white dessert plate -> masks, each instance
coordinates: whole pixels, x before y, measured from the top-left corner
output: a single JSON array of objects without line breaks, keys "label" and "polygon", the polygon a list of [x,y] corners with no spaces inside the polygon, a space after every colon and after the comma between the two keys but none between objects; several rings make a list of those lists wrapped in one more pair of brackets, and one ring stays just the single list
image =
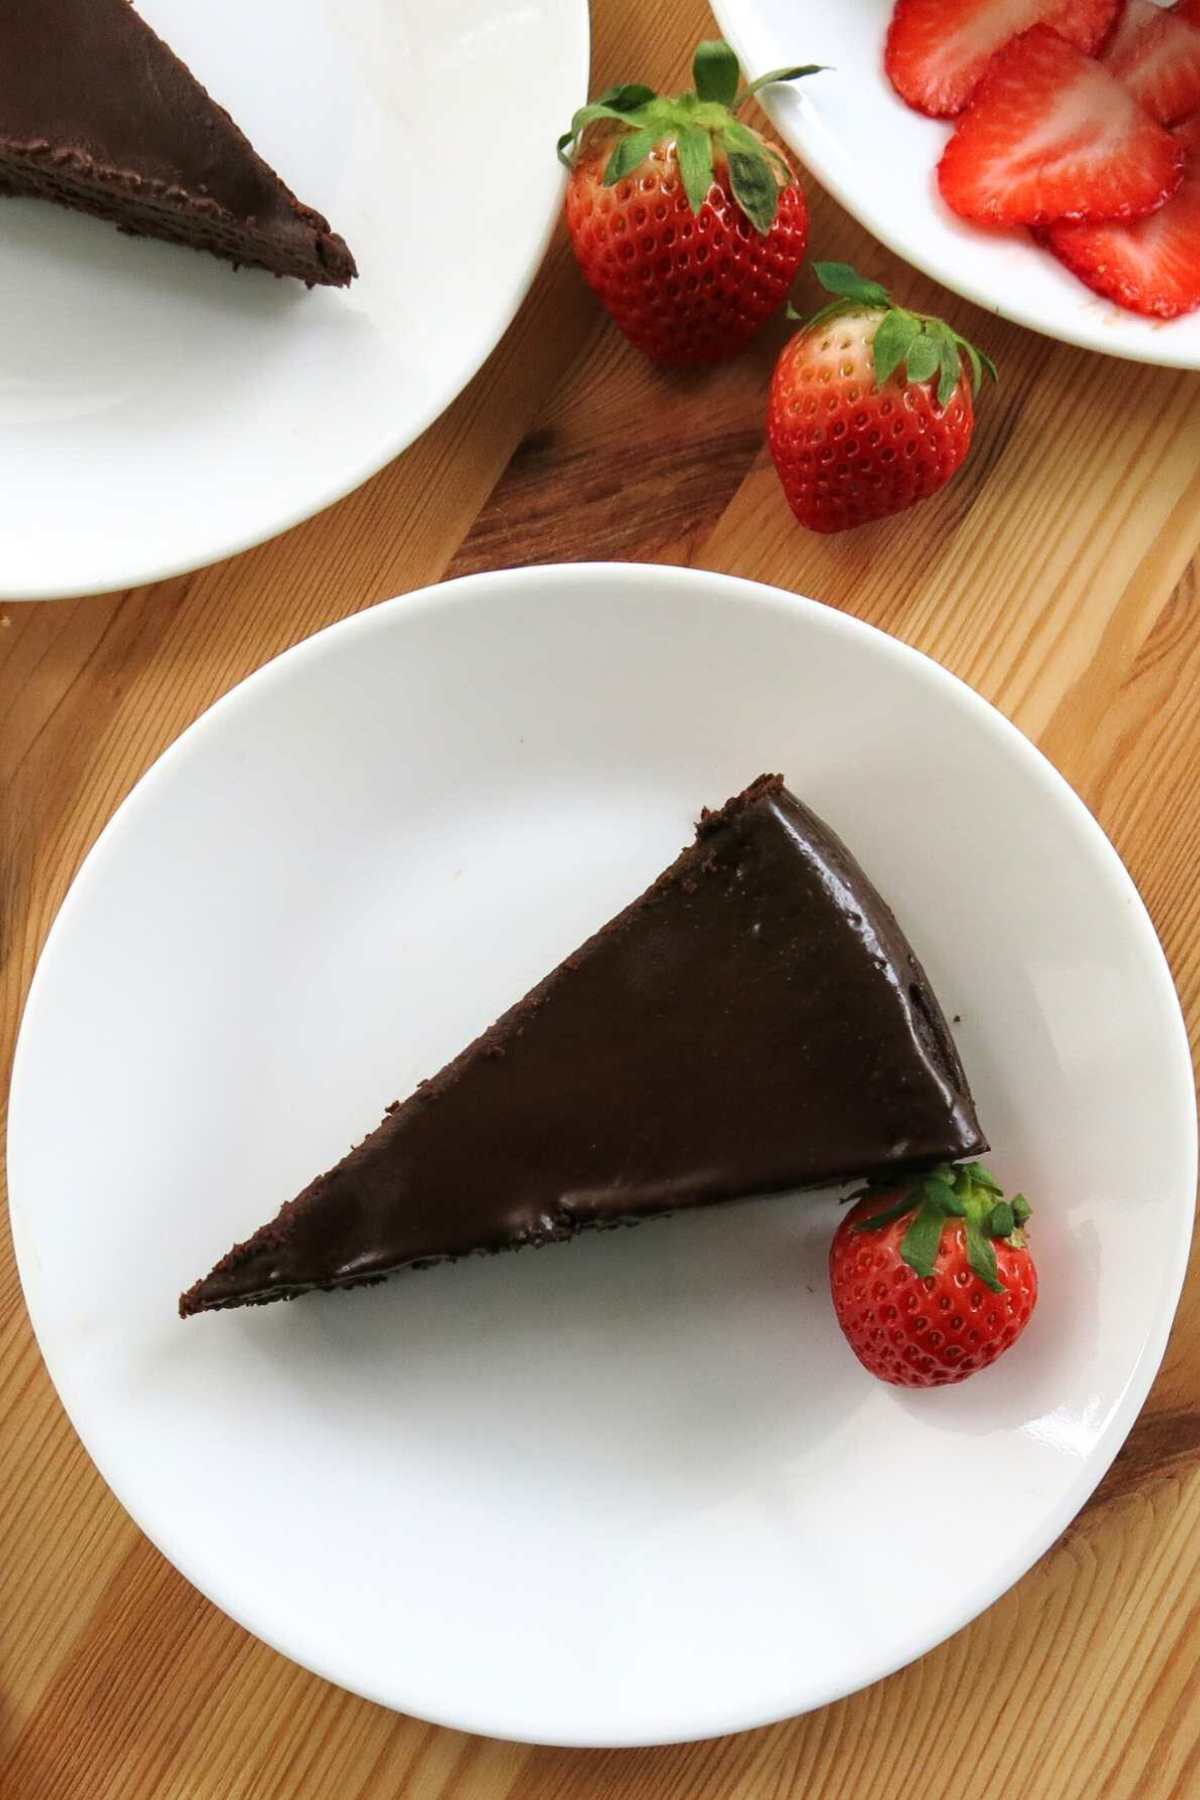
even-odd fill
[{"label": "white dessert plate", "polygon": [[141,11],[301,198],[325,213],[356,254],[360,278],[346,291],[315,289],[165,244],[122,236],[109,225],[29,199],[0,201],[0,545],[0,598],[39,599],[128,587],[202,565],[266,539],[342,497],[404,449],[458,394],[505,332],[538,267],[562,198],[554,141],[587,93],[588,0],[205,0],[137,0]]},{"label": "white dessert plate", "polygon": [[826,72],[789,87],[768,88],[760,98],[777,129],[819,183],[889,249],[945,286],[991,312],[1070,344],[1126,358],[1190,369],[1200,368],[1200,312],[1168,323],[1141,318],[1097,296],[1023,233],[983,231],[957,218],[938,195],[935,170],[950,129],[947,123],[922,117],[898,98],[883,71],[883,46],[893,4],[886,0],[713,0],[713,11],[750,74],[797,62],[827,64]]},{"label": "white dessert plate", "polygon": [[[221,701],[162,758],[116,815],[70,891],[40,962],[21,1034],[12,1093],[9,1168],[19,1266],[41,1346],[64,1403],[103,1475],[149,1536],[215,1602],[291,1658],[386,1705],[480,1733],[575,1744],[618,1745],[722,1734],[826,1703],[918,1656],[990,1604],[1053,1542],[1091,1492],[1138,1414],[1164,1349],[1190,1244],[1196,1159],[1192,1074],[1178,1004],[1156,936],[1122,864],[1084,807],[1034,748],[983,701],[927,659],[832,609],[712,573],[586,565],[475,577],[367,610],[292,650]],[[1032,1195],[1042,1302],[1018,1348],[962,1387],[907,1395],[868,1377],[838,1335],[825,1280],[834,1196],[759,1200],[530,1253],[404,1275],[379,1288],[179,1321],[176,1295],[647,883],[690,836],[693,817],[764,769],[776,769],[843,834],[897,910],[955,1027],[1001,1179]]]}]

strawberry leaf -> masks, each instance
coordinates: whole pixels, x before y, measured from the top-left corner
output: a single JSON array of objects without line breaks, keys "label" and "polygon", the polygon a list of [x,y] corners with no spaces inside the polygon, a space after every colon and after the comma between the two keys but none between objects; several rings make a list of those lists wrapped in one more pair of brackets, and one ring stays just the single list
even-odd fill
[{"label": "strawberry leaf", "polygon": [[628,88],[609,91],[619,100],[632,94],[639,94],[644,97],[634,105],[617,104],[607,95],[578,109],[572,118],[570,129],[557,139],[557,152],[560,161],[570,168],[572,162],[567,147],[574,145],[590,125],[601,120],[611,120],[626,126],[632,122],[629,116],[641,106],[654,101],[656,97],[650,88]]},{"label": "strawberry leaf", "polygon": [[693,78],[696,92],[701,101],[712,101],[727,107],[732,107],[737,93],[740,76],[740,69],[736,55],[728,44],[721,40],[703,42],[697,47],[693,63]]},{"label": "strawberry leaf", "polygon": [[813,262],[813,272],[827,292],[864,305],[890,308],[891,300],[887,291],[878,283],[864,279],[848,264],[829,262]]},{"label": "strawberry leaf", "polygon": [[735,199],[756,230],[763,235],[769,232],[777,214],[779,201],[779,188],[773,168],[760,149],[751,154],[740,150],[731,150],[728,157],[730,183]]},{"label": "strawberry leaf", "polygon": [[870,1231],[881,1230],[899,1218],[912,1211],[916,1203],[914,1191],[906,1190],[895,1204],[855,1223],[855,1229],[859,1231]]},{"label": "strawberry leaf", "polygon": [[1019,1193],[1013,1198],[1012,1205],[1015,1226],[1018,1230],[1026,1224],[1031,1215],[1032,1209],[1026,1197]]},{"label": "strawberry leaf", "polygon": [[761,155],[767,152],[767,146],[757,132],[739,121],[731,118],[721,131],[721,142],[727,153],[738,149],[750,155]]},{"label": "strawberry leaf", "polygon": [[609,157],[604,173],[602,185],[606,187],[614,186],[632,172],[646,158],[656,141],[655,133],[647,130],[630,132],[619,139]]},{"label": "strawberry leaf", "polygon": [[993,1238],[1008,1238],[1014,1229],[1015,1218],[1012,1206],[1007,1201],[999,1200],[992,1208],[987,1221],[987,1232]]},{"label": "strawberry leaf", "polygon": [[993,1245],[985,1235],[974,1212],[969,1209],[966,1221],[965,1230],[968,1263],[976,1275],[993,1291],[1004,1292],[1004,1284],[999,1280],[997,1263]]},{"label": "strawberry leaf", "polygon": [[920,384],[929,380],[938,368],[940,352],[936,339],[924,328],[915,339],[906,359],[906,370],[909,383]]},{"label": "strawberry leaf", "polygon": [[988,1191],[998,1198],[1002,1196],[1003,1190],[1000,1184],[985,1167],[977,1162],[962,1165],[961,1172],[974,1186]]},{"label": "strawberry leaf", "polygon": [[677,151],[682,179],[692,213],[697,214],[705,202],[714,180],[711,137],[709,131],[700,126],[686,126],[678,133]]},{"label": "strawberry leaf", "polygon": [[926,1198],[941,1207],[946,1216],[964,1217],[966,1212],[966,1204],[957,1191],[954,1176],[944,1178],[935,1174],[927,1179],[924,1185]]},{"label": "strawberry leaf", "polygon": [[873,351],[876,385],[881,389],[905,359],[921,327],[919,318],[897,307],[887,313],[877,328],[873,345]]},{"label": "strawberry leaf", "polygon": [[950,335],[959,352],[961,369],[961,358],[965,356],[970,367],[972,391],[976,395],[982,385],[985,372],[993,382],[998,381],[998,374],[994,362],[969,341],[947,326]]},{"label": "strawberry leaf", "polygon": [[635,83],[628,83],[615,86],[599,96],[595,104],[603,104],[618,112],[625,113],[635,110],[657,97],[654,89],[645,84]]},{"label": "strawberry leaf", "polygon": [[926,1279],[934,1274],[946,1214],[940,1203],[927,1197],[918,1209],[901,1243],[900,1252],[902,1259],[919,1275]]},{"label": "strawberry leaf", "polygon": [[943,409],[948,405],[958,386],[962,374],[961,356],[957,345],[951,341],[940,346],[939,377],[937,392],[938,405]]},{"label": "strawberry leaf", "polygon": [[786,157],[778,147],[769,143],[764,143],[764,152],[775,171],[781,187],[785,187],[795,181],[795,172],[790,165]]},{"label": "strawberry leaf", "polygon": [[739,105],[769,84],[791,81],[825,71],[826,65],[804,65],[781,68],[771,71],[755,79],[747,88]]}]

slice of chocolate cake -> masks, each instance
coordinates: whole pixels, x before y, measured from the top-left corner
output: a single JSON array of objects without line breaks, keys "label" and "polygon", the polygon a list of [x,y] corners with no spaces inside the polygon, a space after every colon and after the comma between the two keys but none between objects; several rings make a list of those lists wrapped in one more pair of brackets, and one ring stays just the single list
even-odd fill
[{"label": "slice of chocolate cake", "polygon": [[547,1242],[688,1207],[903,1171],[986,1150],[963,1070],[933,991],[892,913],[839,839],[773,776],[763,776],[717,813],[704,813],[695,840],[645,894],[592,937],[354,1149],[181,1297],[181,1314],[292,1297],[308,1289],[354,1285],[414,1265]]},{"label": "slice of chocolate cake", "polygon": [[0,0],[0,193],[39,197],[110,220],[123,230],[210,251],[237,264],[252,264],[314,284],[346,285],[357,271],[350,250],[319,213],[300,203],[183,64],[125,0]]}]

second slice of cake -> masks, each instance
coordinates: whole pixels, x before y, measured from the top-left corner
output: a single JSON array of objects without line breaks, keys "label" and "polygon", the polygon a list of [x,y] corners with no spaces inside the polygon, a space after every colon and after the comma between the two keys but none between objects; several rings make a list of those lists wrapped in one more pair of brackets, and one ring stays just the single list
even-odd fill
[{"label": "second slice of cake", "polygon": [[[211,252],[236,264],[251,264],[316,285],[345,286],[357,273],[352,253],[319,212],[298,200],[225,111],[126,0],[0,0],[0,193],[43,199],[109,220],[127,234],[149,236]],[[293,122],[298,133],[308,128],[302,117]]]}]

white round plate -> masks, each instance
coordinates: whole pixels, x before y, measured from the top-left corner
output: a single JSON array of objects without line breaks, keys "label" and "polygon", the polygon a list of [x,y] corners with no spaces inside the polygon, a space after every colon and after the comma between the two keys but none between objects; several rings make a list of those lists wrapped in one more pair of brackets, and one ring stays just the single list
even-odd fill
[{"label": "white round plate", "polygon": [[1142,318],[1098,297],[1025,234],[985,231],[958,219],[939,197],[935,170],[949,133],[949,124],[920,116],[897,97],[883,70],[883,48],[893,0],[713,0],[713,11],[751,76],[787,64],[815,62],[826,65],[826,72],[789,87],[768,88],[760,98],[779,133],[825,189],[887,247],[943,285],[989,311],[1064,342],[1133,360],[1200,369],[1200,312],[1169,323]]},{"label": "white round plate", "polygon": [[41,599],[127,587],[191,569],[260,542],[342,497],[405,448],[456,397],[504,333],[536,272],[562,199],[554,142],[588,91],[588,0],[438,0],[137,0],[139,8],[301,198],[324,212],[353,249],[361,273],[348,290],[313,289],[166,244],[124,237],[108,225],[31,200],[1,200],[0,311],[0,598]]},{"label": "white round plate", "polygon": [[[480,576],[374,608],[300,645],[217,704],[147,775],[93,850],[54,927],[31,993],[14,1072],[9,1151],[14,1234],[30,1311],[62,1399],[102,1473],[150,1537],[215,1602],[290,1657],[386,1705],[480,1733],[576,1744],[627,1744],[721,1734],[823,1704],[919,1655],[988,1605],[1047,1548],[1091,1492],[1141,1407],[1166,1341],[1190,1242],[1196,1151],[1190,1060],[1171,978],[1139,898],[1099,827],[1038,752],[985,703],[922,656],[832,609],[712,573],[597,565]],[[869,1378],[838,1336],[824,1274],[836,1200],[803,1195],[714,1210],[552,1249],[403,1276],[380,1288],[179,1322],[176,1295],[650,880],[689,837],[695,813],[775,768],[845,836],[900,913],[958,1034],[1001,1179],[1033,1195],[1042,1304],[1018,1349],[962,1388],[907,1395]]]}]

